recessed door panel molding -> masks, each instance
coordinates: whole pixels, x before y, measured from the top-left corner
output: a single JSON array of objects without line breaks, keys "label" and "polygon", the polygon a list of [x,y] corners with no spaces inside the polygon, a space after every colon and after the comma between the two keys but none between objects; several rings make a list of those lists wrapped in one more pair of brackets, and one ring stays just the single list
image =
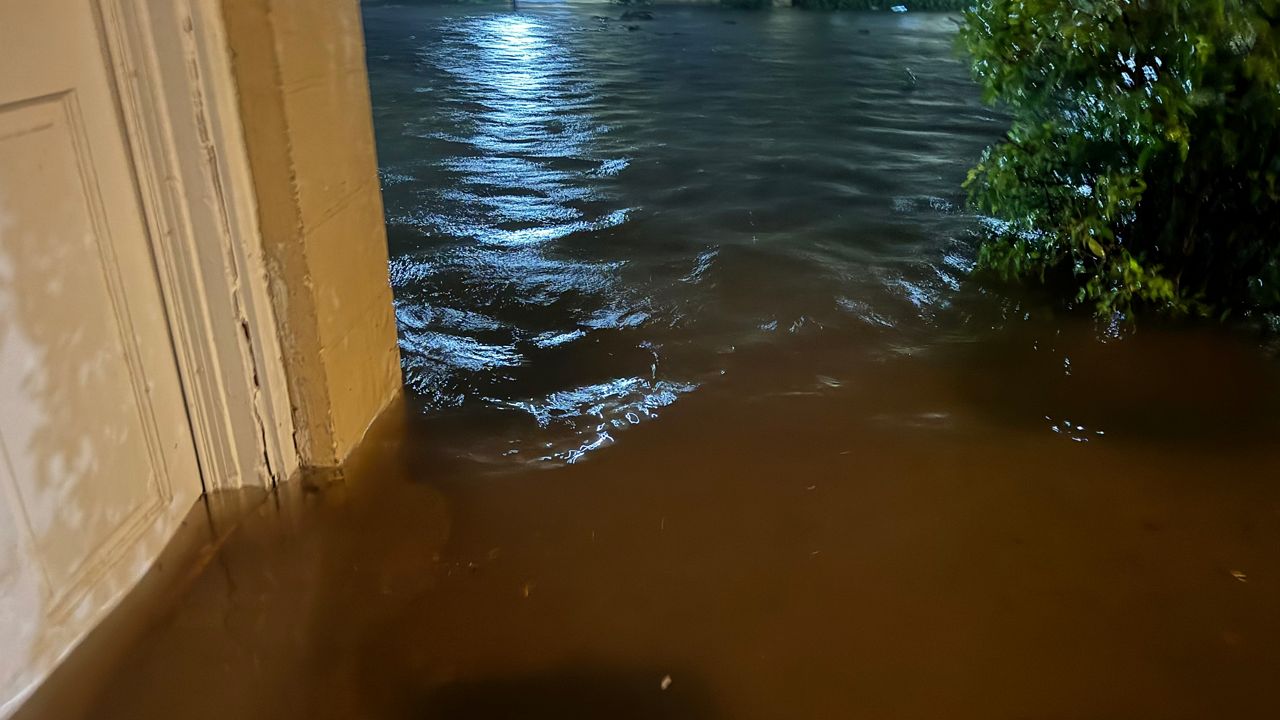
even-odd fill
[{"label": "recessed door panel molding", "polygon": [[145,573],[205,488],[270,486],[298,468],[289,400],[257,222],[257,211],[219,4],[181,0],[0,0],[0,333],[0,690],[0,718],[6,717]]},{"label": "recessed door panel molding", "polygon": [[217,24],[183,0],[0,0],[0,327],[0,649],[0,718],[10,714],[68,651],[116,604],[150,566],[203,491],[200,458],[231,480],[220,484],[264,484],[297,464],[283,440],[290,432],[283,382],[271,384],[282,372],[265,294],[265,271],[258,260],[251,186],[241,183],[243,147],[238,140],[229,70],[220,66]]},{"label": "recessed door panel molding", "polygon": [[[122,275],[98,188],[101,179],[88,152],[75,91],[0,107],[0,216],[4,234],[0,247],[0,314],[6,326],[0,334],[0,395],[5,401],[0,427],[22,513],[52,593],[46,609],[51,620],[59,620],[100,576],[120,550],[136,538],[172,498],[172,489],[146,384],[148,378],[124,293]],[[164,342],[165,335],[155,332],[149,342]]]}]

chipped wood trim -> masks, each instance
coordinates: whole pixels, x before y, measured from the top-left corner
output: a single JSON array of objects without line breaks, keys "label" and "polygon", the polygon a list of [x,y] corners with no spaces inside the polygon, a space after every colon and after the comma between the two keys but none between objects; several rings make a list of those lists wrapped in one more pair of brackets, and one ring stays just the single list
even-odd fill
[{"label": "chipped wood trim", "polygon": [[298,463],[276,322],[269,297],[255,200],[221,16],[212,0],[97,0],[120,106],[131,148],[169,318],[206,491],[277,484],[295,473]]}]

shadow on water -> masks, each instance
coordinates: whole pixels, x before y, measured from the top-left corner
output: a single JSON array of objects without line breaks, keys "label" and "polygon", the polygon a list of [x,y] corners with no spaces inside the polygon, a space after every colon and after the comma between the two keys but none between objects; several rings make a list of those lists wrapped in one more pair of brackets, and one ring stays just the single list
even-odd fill
[{"label": "shadow on water", "polygon": [[948,359],[954,366],[955,386],[961,390],[961,402],[1004,428],[1037,427],[1077,442],[1101,441],[1106,437],[1153,445],[1193,443],[1223,451],[1271,444],[1280,431],[1280,382],[1274,358],[1259,350],[1256,335],[1220,327],[1164,327],[1154,323],[1110,337],[1094,323],[1078,318],[1059,318],[1050,328],[1040,324],[1015,324],[979,342],[961,344]]},{"label": "shadow on water", "polygon": [[761,397],[699,393],[587,462],[533,472],[489,471],[472,463],[442,464],[454,442],[415,411],[382,420],[339,485],[288,487],[241,518],[179,600],[150,616],[150,630],[103,672],[102,691],[82,717],[104,720],[256,718],[690,718],[904,718],[1137,717],[1164,718],[1270,717],[1280,701],[1273,679],[1280,670],[1280,583],[1270,570],[1280,549],[1280,493],[1274,484],[1274,448],[1139,444],[1122,438],[1076,444],[1045,429],[1016,435],[949,408],[945,384],[926,377],[901,393],[853,387]]},{"label": "shadow on water", "polygon": [[440,687],[423,700],[415,717],[424,720],[546,720],[570,718],[581,720],[711,720],[724,716],[717,712],[708,689],[691,674],[655,668],[626,670],[614,668],[608,663],[590,662],[530,675],[455,682]]}]

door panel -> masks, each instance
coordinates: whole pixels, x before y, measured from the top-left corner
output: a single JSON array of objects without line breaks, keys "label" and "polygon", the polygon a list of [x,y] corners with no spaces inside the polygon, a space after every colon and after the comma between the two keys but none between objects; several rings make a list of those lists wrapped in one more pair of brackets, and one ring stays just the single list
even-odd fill
[{"label": "door panel", "polygon": [[6,326],[0,346],[5,412],[0,415],[0,430],[16,488],[41,564],[55,595],[55,606],[89,568],[96,553],[110,549],[113,536],[138,524],[165,504],[169,483],[147,396],[144,372],[134,342],[108,227],[102,221],[95,168],[77,151],[79,128],[74,92],[0,109],[0,215],[4,235],[0,251],[0,311]]},{"label": "door panel", "polygon": [[200,493],[199,472],[153,252],[115,96],[95,3],[90,0],[0,0],[0,313],[0,519],[0,648],[0,709],[46,671],[146,569]]}]

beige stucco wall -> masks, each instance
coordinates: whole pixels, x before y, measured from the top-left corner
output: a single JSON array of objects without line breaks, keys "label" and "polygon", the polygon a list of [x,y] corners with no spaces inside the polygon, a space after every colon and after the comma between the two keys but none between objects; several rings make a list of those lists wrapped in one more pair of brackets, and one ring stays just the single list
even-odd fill
[{"label": "beige stucco wall", "polygon": [[221,0],[240,98],[240,109],[255,186],[270,283],[284,350],[299,451],[304,465],[328,466],[340,463],[363,436],[370,423],[400,391],[401,380],[388,268],[382,203],[378,180],[359,0]]}]

